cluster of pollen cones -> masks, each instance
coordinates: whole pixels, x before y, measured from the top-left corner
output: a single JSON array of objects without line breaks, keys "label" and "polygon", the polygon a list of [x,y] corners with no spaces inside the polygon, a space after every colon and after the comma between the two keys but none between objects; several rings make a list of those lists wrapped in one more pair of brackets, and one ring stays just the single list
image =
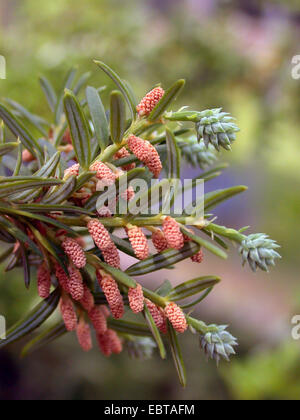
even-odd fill
[{"label": "cluster of pollen cones", "polygon": [[[60,310],[67,331],[76,331],[78,342],[84,351],[89,351],[92,347],[92,327],[96,334],[98,346],[104,355],[119,354],[122,350],[122,337],[109,327],[109,318],[121,319],[125,313],[124,294],[127,294],[130,309],[136,314],[143,312],[146,306],[157,327],[163,334],[167,332],[168,320],[177,332],[182,333],[188,328],[185,315],[179,306],[172,302],[165,302],[164,307],[159,306],[144,296],[143,287],[138,283],[135,288],[120,289],[117,281],[100,266],[95,269],[96,279],[106,299],[107,305],[96,305],[94,296],[84,274],[87,263],[87,256],[82,238],[67,237],[65,231],[59,232],[55,235],[65,255],[66,266],[62,266],[54,259],[45,260],[38,268],[37,279],[39,296],[45,299],[49,297],[52,285],[57,281],[61,289]],[[88,169],[96,174],[70,198],[76,205],[83,206],[100,189],[114,184],[122,174],[135,168],[135,162],[123,166],[122,171],[97,159]],[[147,167],[154,177],[158,177],[163,169],[160,157],[155,147],[148,141],[131,134],[126,141],[126,145],[121,147],[114,156],[115,160],[129,157],[133,154],[141,163]],[[87,230],[95,245],[100,251],[104,262],[117,269],[121,269],[119,251],[109,232],[99,219],[87,217],[86,222]],[[181,227],[174,218],[167,216],[162,218],[162,229],[149,227],[152,234],[151,241],[158,254],[170,248],[181,250],[186,242],[191,240],[181,232]],[[144,260],[150,256],[149,240],[143,229],[138,226],[129,224],[124,227],[130,244],[137,259]],[[140,118],[148,117],[165,93],[162,88],[158,87],[147,94],[138,105],[137,110]],[[78,177],[82,171],[79,163],[75,163],[63,172],[65,181],[72,177]],[[120,196],[129,202],[134,196],[134,192],[130,187]],[[99,217],[113,217],[108,208],[98,209]],[[195,255],[191,257],[192,261],[200,263],[203,259],[203,254],[201,250]],[[72,148],[72,142],[68,131],[64,138],[67,144],[65,147]],[[31,162],[32,157],[26,149],[23,153],[23,161]]]}]

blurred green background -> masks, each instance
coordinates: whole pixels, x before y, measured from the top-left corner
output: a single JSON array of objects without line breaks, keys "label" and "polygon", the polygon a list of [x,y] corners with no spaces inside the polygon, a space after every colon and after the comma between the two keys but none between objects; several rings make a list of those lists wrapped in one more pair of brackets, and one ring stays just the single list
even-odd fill
[{"label": "blurred green background", "polygon": [[[300,343],[291,339],[291,317],[300,312],[299,256],[297,240],[300,234],[299,214],[300,210],[299,148],[300,80],[294,80],[291,75],[293,56],[300,54],[300,6],[298,1],[146,0],[53,0],[41,3],[36,0],[0,0],[0,52],[7,60],[7,80],[0,80],[0,96],[16,100],[32,111],[47,116],[47,108],[38,83],[38,76],[45,73],[58,89],[68,68],[77,63],[81,72],[92,71],[89,84],[110,86],[110,81],[91,63],[94,57],[106,62],[133,85],[138,98],[160,81],[165,87],[178,78],[185,77],[188,83],[176,106],[188,105],[200,109],[222,106],[236,117],[241,131],[231,153],[223,153],[221,158],[232,165],[222,178],[212,183],[209,188],[239,184],[249,185],[249,192],[217,210],[218,223],[239,228],[250,224],[252,232],[266,232],[282,245],[282,260],[270,274],[259,273],[255,275],[241,266],[236,250],[231,251],[228,263],[209,256],[200,268],[181,263],[173,279],[175,283],[199,273],[220,275],[223,281],[197,310],[197,315],[205,321],[230,324],[230,331],[239,338],[238,354],[230,364],[222,363],[218,369],[211,361],[207,364],[194,338],[187,334],[182,340],[188,373],[188,387],[183,391],[178,383],[171,359],[163,362],[157,356],[146,362],[130,359],[126,354],[106,360],[96,349],[89,355],[82,353],[73,336],[66,337],[21,361],[19,357],[20,344],[14,345],[0,353],[0,399],[288,399],[300,399]],[[0,314],[6,315],[9,325],[18,319],[36,298],[35,290],[25,291],[22,279],[17,273],[4,274],[2,269],[0,284]],[[143,282],[152,288],[157,279],[147,276]]]}]

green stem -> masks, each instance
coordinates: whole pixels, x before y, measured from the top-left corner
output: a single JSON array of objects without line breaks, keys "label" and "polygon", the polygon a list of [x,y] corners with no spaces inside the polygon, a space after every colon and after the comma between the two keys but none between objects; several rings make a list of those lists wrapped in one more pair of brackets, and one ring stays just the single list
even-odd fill
[{"label": "green stem", "polygon": [[82,227],[86,227],[87,223],[82,217],[72,217],[56,216],[56,220],[68,226]]},{"label": "green stem", "polygon": [[238,243],[240,243],[247,237],[234,229],[225,227],[226,226],[221,226],[211,223],[206,226],[206,230],[215,233],[232,240]]},{"label": "green stem", "polygon": [[[134,219],[131,220],[132,223],[136,225],[141,227],[150,225],[157,226],[161,226],[163,223],[163,216],[161,214],[151,217],[138,217]],[[197,219],[199,218],[195,218],[187,216],[181,216],[179,217],[174,217],[175,220],[179,223],[185,225],[192,225],[199,220]]]},{"label": "green stem", "polygon": [[184,111],[180,112],[166,113],[164,115],[164,119],[171,121],[182,121],[195,122],[199,121],[199,113],[195,111],[196,112],[190,111]]},{"label": "green stem", "polygon": [[129,130],[129,134],[127,136],[130,134],[138,135],[142,133],[143,131],[155,123],[153,122],[149,122],[148,120],[144,119],[139,119],[133,123]]},{"label": "green stem", "polygon": [[[161,226],[163,223],[163,215],[159,214],[151,217],[139,217],[130,219],[130,223],[136,226],[142,227],[147,226]],[[68,226],[85,227],[87,226],[86,216],[78,217],[72,217],[56,216],[56,220],[63,223]],[[128,224],[128,220],[126,217],[122,218],[123,217],[100,218],[96,218],[106,227],[124,227]],[[189,217],[181,216],[183,217],[175,217],[175,220],[179,223],[183,225],[192,225],[197,222],[198,219]]]},{"label": "green stem", "polygon": [[123,141],[121,144],[113,144],[107,147],[95,160],[95,161],[99,160],[103,162],[106,162],[112,159],[115,154],[124,146],[124,145]]},{"label": "green stem", "polygon": [[186,319],[189,325],[196,329],[197,331],[203,333],[201,334],[206,334],[209,332],[217,332],[219,331],[217,327],[215,325],[211,325],[209,326],[202,321],[196,319],[187,315],[186,314]]},{"label": "green stem", "polygon": [[[166,141],[166,134],[164,133],[162,133],[154,139],[150,140],[149,140],[151,144],[155,145],[163,142]],[[182,128],[182,129],[175,130],[173,134],[175,135],[173,136],[179,136],[187,133],[190,132],[190,129],[186,128]]]},{"label": "green stem", "polygon": [[167,299],[145,288],[143,288],[143,290],[144,296],[160,307],[165,308],[166,305],[168,301],[167,300]]}]

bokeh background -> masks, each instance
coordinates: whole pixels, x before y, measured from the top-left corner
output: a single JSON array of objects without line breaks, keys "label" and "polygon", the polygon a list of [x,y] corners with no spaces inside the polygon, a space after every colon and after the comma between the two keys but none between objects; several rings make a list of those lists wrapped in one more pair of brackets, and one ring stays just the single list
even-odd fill
[{"label": "bokeh background", "polygon": [[[230,364],[222,363],[218,369],[213,362],[206,363],[195,338],[188,334],[182,339],[188,374],[188,387],[180,389],[171,360],[161,362],[157,354],[147,362],[130,359],[127,354],[105,360],[96,349],[86,355],[80,350],[73,336],[67,336],[21,361],[19,354],[21,344],[15,344],[0,353],[0,399],[293,399],[300,399],[300,343],[291,339],[291,317],[300,312],[299,259],[300,214],[299,143],[300,81],[291,78],[292,57],[300,53],[300,6],[298,1],[146,0],[52,0],[44,3],[34,0],[0,0],[0,53],[7,59],[7,80],[0,80],[0,97],[9,97],[23,104],[32,111],[47,116],[47,108],[37,80],[40,74],[46,74],[58,89],[68,68],[77,63],[81,72],[92,71],[90,84],[110,86],[110,82],[92,63],[93,57],[105,61],[132,83],[138,98],[160,81],[166,87],[179,77],[187,78],[186,88],[177,105],[190,105],[198,109],[222,106],[237,118],[241,131],[231,153],[223,152],[221,159],[232,164],[220,179],[210,182],[208,189],[241,184],[249,185],[249,191],[217,209],[218,222],[235,228],[250,225],[252,232],[266,232],[281,244],[282,260],[270,274],[260,273],[255,275],[242,266],[234,248],[227,263],[208,255],[201,267],[181,264],[171,278],[174,283],[203,274],[221,275],[223,281],[197,310],[197,316],[207,322],[230,324],[230,331],[239,338],[238,354]],[[37,300],[35,290],[25,291],[20,273],[4,273],[1,268],[0,287],[0,313],[5,315],[10,326]],[[153,288],[155,283],[171,274],[164,272],[160,278],[146,276],[143,283]]]}]

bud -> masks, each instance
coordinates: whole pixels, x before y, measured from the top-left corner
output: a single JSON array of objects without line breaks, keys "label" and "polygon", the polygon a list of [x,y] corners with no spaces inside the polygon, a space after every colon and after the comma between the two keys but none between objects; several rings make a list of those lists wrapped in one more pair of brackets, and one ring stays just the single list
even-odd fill
[{"label": "bud", "polygon": [[79,245],[82,249],[83,248],[85,247],[85,239],[82,237],[77,237],[75,240]]},{"label": "bud", "polygon": [[25,149],[24,151],[23,149],[22,156],[22,161],[25,163],[29,163],[35,160],[36,158],[33,156],[29,150]]},{"label": "bud", "polygon": [[169,320],[171,323],[173,327],[177,332],[181,333],[185,332],[188,326],[186,320],[185,316],[183,312],[179,306],[172,302],[166,306],[165,311],[166,316]]},{"label": "bud", "polygon": [[83,285],[84,291],[83,297],[80,301],[81,306],[88,312],[94,307],[95,301],[94,303],[94,298],[90,290],[86,284]]},{"label": "bud", "polygon": [[165,314],[164,317],[164,322],[161,326],[160,328],[160,332],[164,334],[167,334],[168,329],[167,326],[167,320]]},{"label": "bud", "polygon": [[135,196],[135,193],[133,187],[130,186],[130,187],[120,194],[120,196],[123,200],[128,201],[132,200]]},{"label": "bud", "polygon": [[64,291],[68,293],[69,293],[69,278],[62,267],[56,262],[55,265],[55,273],[56,277],[58,280],[59,284]]},{"label": "bud", "polygon": [[90,327],[82,318],[78,324],[76,330],[78,341],[83,351],[87,352],[91,350],[92,348],[92,340]]},{"label": "bud", "polygon": [[137,158],[146,165],[149,169],[154,175],[156,178],[161,173],[162,167],[161,161],[158,153],[154,146],[148,141],[142,139],[133,135],[131,135],[128,140],[128,147]]},{"label": "bud", "polygon": [[65,296],[61,299],[60,304],[60,309],[67,331],[75,331],[77,327],[77,317],[72,301],[66,296]]},{"label": "bud", "polygon": [[128,139],[128,146],[131,151],[141,162],[145,163],[148,161],[149,157],[149,142],[142,139],[133,135],[131,135]]},{"label": "bud", "polygon": [[98,333],[97,338],[98,344],[101,351],[107,357],[111,355],[112,353],[117,354],[121,353],[122,349],[122,343],[116,332],[113,330],[109,329],[104,333],[106,334],[99,335]]},{"label": "bud", "polygon": [[106,318],[107,318],[111,315],[110,314],[108,307],[105,305],[100,305],[100,308]]},{"label": "bud", "polygon": [[64,178],[67,178],[73,175],[76,176],[80,175],[79,174],[80,165],[78,164],[74,164],[74,165],[68,168],[64,171]]},{"label": "bud", "polygon": [[96,219],[91,219],[88,223],[87,227],[97,247],[102,251],[111,247],[113,244],[109,233],[102,223],[100,222]]},{"label": "bud", "polygon": [[204,258],[204,255],[202,250],[201,250],[190,258],[192,259],[191,260],[194,262],[198,263],[202,263]]},{"label": "bud", "polygon": [[80,269],[81,268],[85,267],[86,263],[86,259],[85,254],[83,250],[76,240],[75,240],[71,238],[65,238],[62,244],[62,246],[65,252],[69,257],[74,264],[76,268]]},{"label": "bud", "polygon": [[163,96],[165,92],[164,91],[161,87],[157,87],[152,90],[142,99],[140,103],[137,107],[137,111],[140,117],[141,116],[148,116],[152,111],[161,99]]},{"label": "bud", "polygon": [[164,312],[151,301],[147,299],[145,299],[145,302],[150,313],[153,319],[155,324],[160,331],[164,333],[166,333],[167,330],[166,325],[166,320]]},{"label": "bud", "polygon": [[97,209],[97,214],[98,212],[99,217],[104,218],[110,218],[112,217],[112,213],[110,209],[107,206],[103,206],[99,209]]},{"label": "bud", "polygon": [[51,275],[47,267],[46,263],[43,263],[43,264],[39,266],[37,274],[38,286],[38,292],[40,297],[44,299],[48,298],[50,294],[51,284]]},{"label": "bud", "polygon": [[120,301],[119,305],[112,309],[111,307],[111,310],[112,316],[116,319],[121,319],[124,315],[124,305],[123,301],[124,300]]},{"label": "bud", "polygon": [[131,310],[135,313],[139,313],[143,311],[144,307],[144,298],[142,286],[138,283],[136,288],[129,288],[128,295],[129,303]]},{"label": "bud", "polygon": [[105,261],[108,264],[115,268],[120,269],[120,256],[117,248],[113,242],[112,245],[108,248],[104,250],[102,250],[102,254]]},{"label": "bud", "polygon": [[84,294],[84,289],[82,277],[80,272],[74,267],[70,265],[68,268],[69,274],[68,288],[70,293],[72,297],[75,301],[79,301],[83,298]]},{"label": "bud", "polygon": [[158,177],[162,170],[162,165],[160,157],[155,147],[154,147],[150,142],[148,146],[149,148],[149,155],[148,160],[146,163],[147,166],[150,171],[151,172],[152,172],[155,178],[159,178]]},{"label": "bud", "polygon": [[115,181],[116,177],[114,173],[107,165],[100,161],[98,161],[91,165],[90,170],[90,171],[95,172],[93,171],[97,172],[96,176],[99,180],[103,180],[106,181],[106,185],[112,185]]},{"label": "bud", "polygon": [[63,152],[67,154],[74,150],[74,149],[73,145],[69,144],[68,145],[62,146],[60,148]]},{"label": "bud", "polygon": [[168,243],[164,234],[160,229],[157,229],[152,235],[152,240],[153,244],[158,252],[162,252],[167,249],[169,248]]},{"label": "bud", "polygon": [[173,248],[179,250],[184,246],[184,238],[181,232],[180,227],[176,220],[169,216],[167,217],[166,217],[163,223],[163,231],[165,235],[167,241],[170,248]]},{"label": "bud", "polygon": [[127,232],[129,240],[137,258],[141,260],[142,260],[146,259],[149,255],[149,251],[148,242],[146,237],[141,228],[140,228],[136,226],[132,226],[127,229]]},{"label": "bud", "polygon": [[112,352],[110,340],[108,334],[102,334],[104,335],[97,334],[97,339],[98,345],[102,353],[107,357],[109,357],[110,356]]},{"label": "bud", "polygon": [[123,349],[122,342],[118,335],[117,334],[114,330],[108,329],[106,333],[107,334],[110,345],[110,346],[112,353],[116,354],[120,354],[121,353]]},{"label": "bud", "polygon": [[122,317],[124,313],[124,305],[122,296],[116,282],[110,275],[106,274],[103,277],[100,272],[101,271],[97,271],[96,276],[100,286],[104,293],[112,314],[114,318],[118,319]]},{"label": "bud", "polygon": [[[187,235],[183,233],[184,243],[190,242],[192,241],[190,237]],[[186,227],[186,230],[190,232],[191,234],[195,234],[194,233],[191,229],[187,229]]]},{"label": "bud", "polygon": [[[125,158],[130,156],[130,154],[125,147],[123,147],[114,155],[114,159],[118,160],[119,159]],[[124,171],[128,171],[134,169],[136,167],[135,163],[133,163],[122,167],[122,168]]]},{"label": "bud", "polygon": [[71,145],[72,144],[72,140],[69,128],[67,128],[63,136],[63,141]]},{"label": "bud", "polygon": [[101,335],[105,333],[107,329],[107,325],[106,318],[100,308],[96,306],[94,306],[91,311],[88,312],[88,315],[91,321],[96,332]]}]

